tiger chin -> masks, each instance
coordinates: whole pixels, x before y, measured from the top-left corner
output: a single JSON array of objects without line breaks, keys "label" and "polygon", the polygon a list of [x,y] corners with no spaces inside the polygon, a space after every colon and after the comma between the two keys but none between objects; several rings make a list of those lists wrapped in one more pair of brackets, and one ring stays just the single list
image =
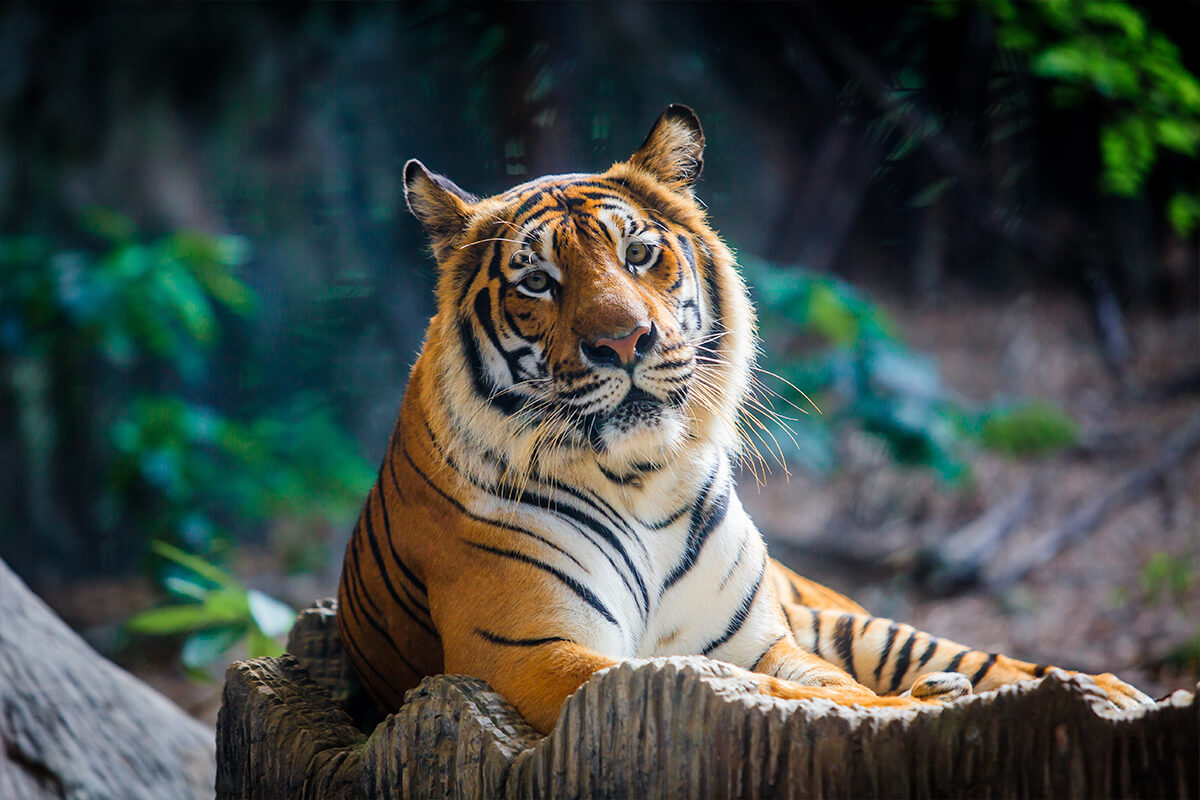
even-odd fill
[{"label": "tiger chin", "polygon": [[[770,560],[762,538],[737,499],[734,470],[741,446],[737,420],[748,397],[756,340],[754,313],[733,255],[709,225],[693,190],[703,167],[704,135],[693,111],[674,104],[661,115],[636,153],[602,173],[546,176],[489,198],[478,198],[413,160],[404,171],[407,202],[427,233],[438,267],[437,304],[379,472],[347,548],[338,597],[339,633],[363,685],[385,710],[394,710],[423,677],[449,671],[484,678],[542,732],[552,729],[563,701],[593,673],[629,658],[696,653],[732,663],[768,696],[866,706],[919,706],[1042,676],[1050,667],[964,646],[870,614],[853,601]],[[1129,707],[1151,701],[1138,690],[1106,673],[1092,677],[1114,706]]]}]

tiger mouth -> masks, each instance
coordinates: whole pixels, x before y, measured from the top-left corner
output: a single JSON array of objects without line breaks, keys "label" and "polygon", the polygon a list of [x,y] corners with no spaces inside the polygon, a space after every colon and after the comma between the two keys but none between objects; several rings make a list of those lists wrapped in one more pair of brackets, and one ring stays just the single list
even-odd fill
[{"label": "tiger mouth", "polygon": [[646,391],[637,387],[631,387],[624,398],[610,413],[621,411],[628,413],[647,413],[655,411],[663,406],[663,401]]}]

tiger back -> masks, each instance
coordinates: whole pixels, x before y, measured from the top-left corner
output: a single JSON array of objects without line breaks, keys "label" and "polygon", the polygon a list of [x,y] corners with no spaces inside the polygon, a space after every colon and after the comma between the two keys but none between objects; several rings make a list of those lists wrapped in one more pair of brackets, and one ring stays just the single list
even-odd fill
[{"label": "tiger back", "polygon": [[[380,469],[347,548],[338,600],[340,636],[366,689],[388,711],[425,676],[447,671],[485,678],[543,732],[552,727],[562,701],[595,671],[632,657],[699,653],[741,666],[767,695],[867,705],[905,705],[947,700],[978,688],[1034,677],[1047,668],[973,650],[868,614],[854,602],[773,562],[735,492],[735,471],[756,343],[754,314],[732,253],[710,227],[693,191],[703,165],[704,136],[692,110],[671,105],[633,156],[602,173],[548,176],[481,200],[411,160],[404,173],[408,206],[427,231],[438,266],[437,305]],[[1116,704],[1143,702],[1145,696],[1108,675],[1098,679]]]}]

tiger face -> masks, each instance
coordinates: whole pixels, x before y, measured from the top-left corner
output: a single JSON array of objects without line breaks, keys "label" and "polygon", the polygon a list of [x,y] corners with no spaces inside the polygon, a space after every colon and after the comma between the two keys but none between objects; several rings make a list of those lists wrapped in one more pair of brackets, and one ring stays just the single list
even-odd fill
[{"label": "tiger face", "polygon": [[409,207],[429,232],[440,268],[439,309],[428,340],[453,350],[455,369],[442,380],[445,404],[476,443],[512,459],[550,462],[589,457],[617,467],[657,460],[716,433],[728,439],[753,353],[753,317],[730,252],[707,226],[691,188],[701,169],[703,135],[691,110],[673,106],[659,121],[635,156],[601,174],[552,176],[523,184],[493,198],[477,199],[414,160],[406,166],[405,179]]}]

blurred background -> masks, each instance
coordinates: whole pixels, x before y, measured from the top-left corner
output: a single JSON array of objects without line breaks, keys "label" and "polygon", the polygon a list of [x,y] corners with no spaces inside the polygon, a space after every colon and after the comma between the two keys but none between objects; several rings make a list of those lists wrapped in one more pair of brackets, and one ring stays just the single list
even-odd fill
[{"label": "blurred background", "polygon": [[412,156],[480,195],[550,172],[597,171],[631,154],[668,102],[692,105],[704,124],[709,146],[698,192],[751,282],[763,329],[760,399],[785,420],[758,409],[740,493],[779,558],[871,608],[978,647],[1090,671],[1114,670],[1157,696],[1200,680],[1200,39],[1200,2],[1066,2],[453,4],[46,4],[10,0],[0,13],[0,556],[97,648],[212,721],[224,666],[234,657],[277,652],[294,610],[335,591],[345,541],[379,462],[431,309],[435,267],[403,200],[402,165]]}]

